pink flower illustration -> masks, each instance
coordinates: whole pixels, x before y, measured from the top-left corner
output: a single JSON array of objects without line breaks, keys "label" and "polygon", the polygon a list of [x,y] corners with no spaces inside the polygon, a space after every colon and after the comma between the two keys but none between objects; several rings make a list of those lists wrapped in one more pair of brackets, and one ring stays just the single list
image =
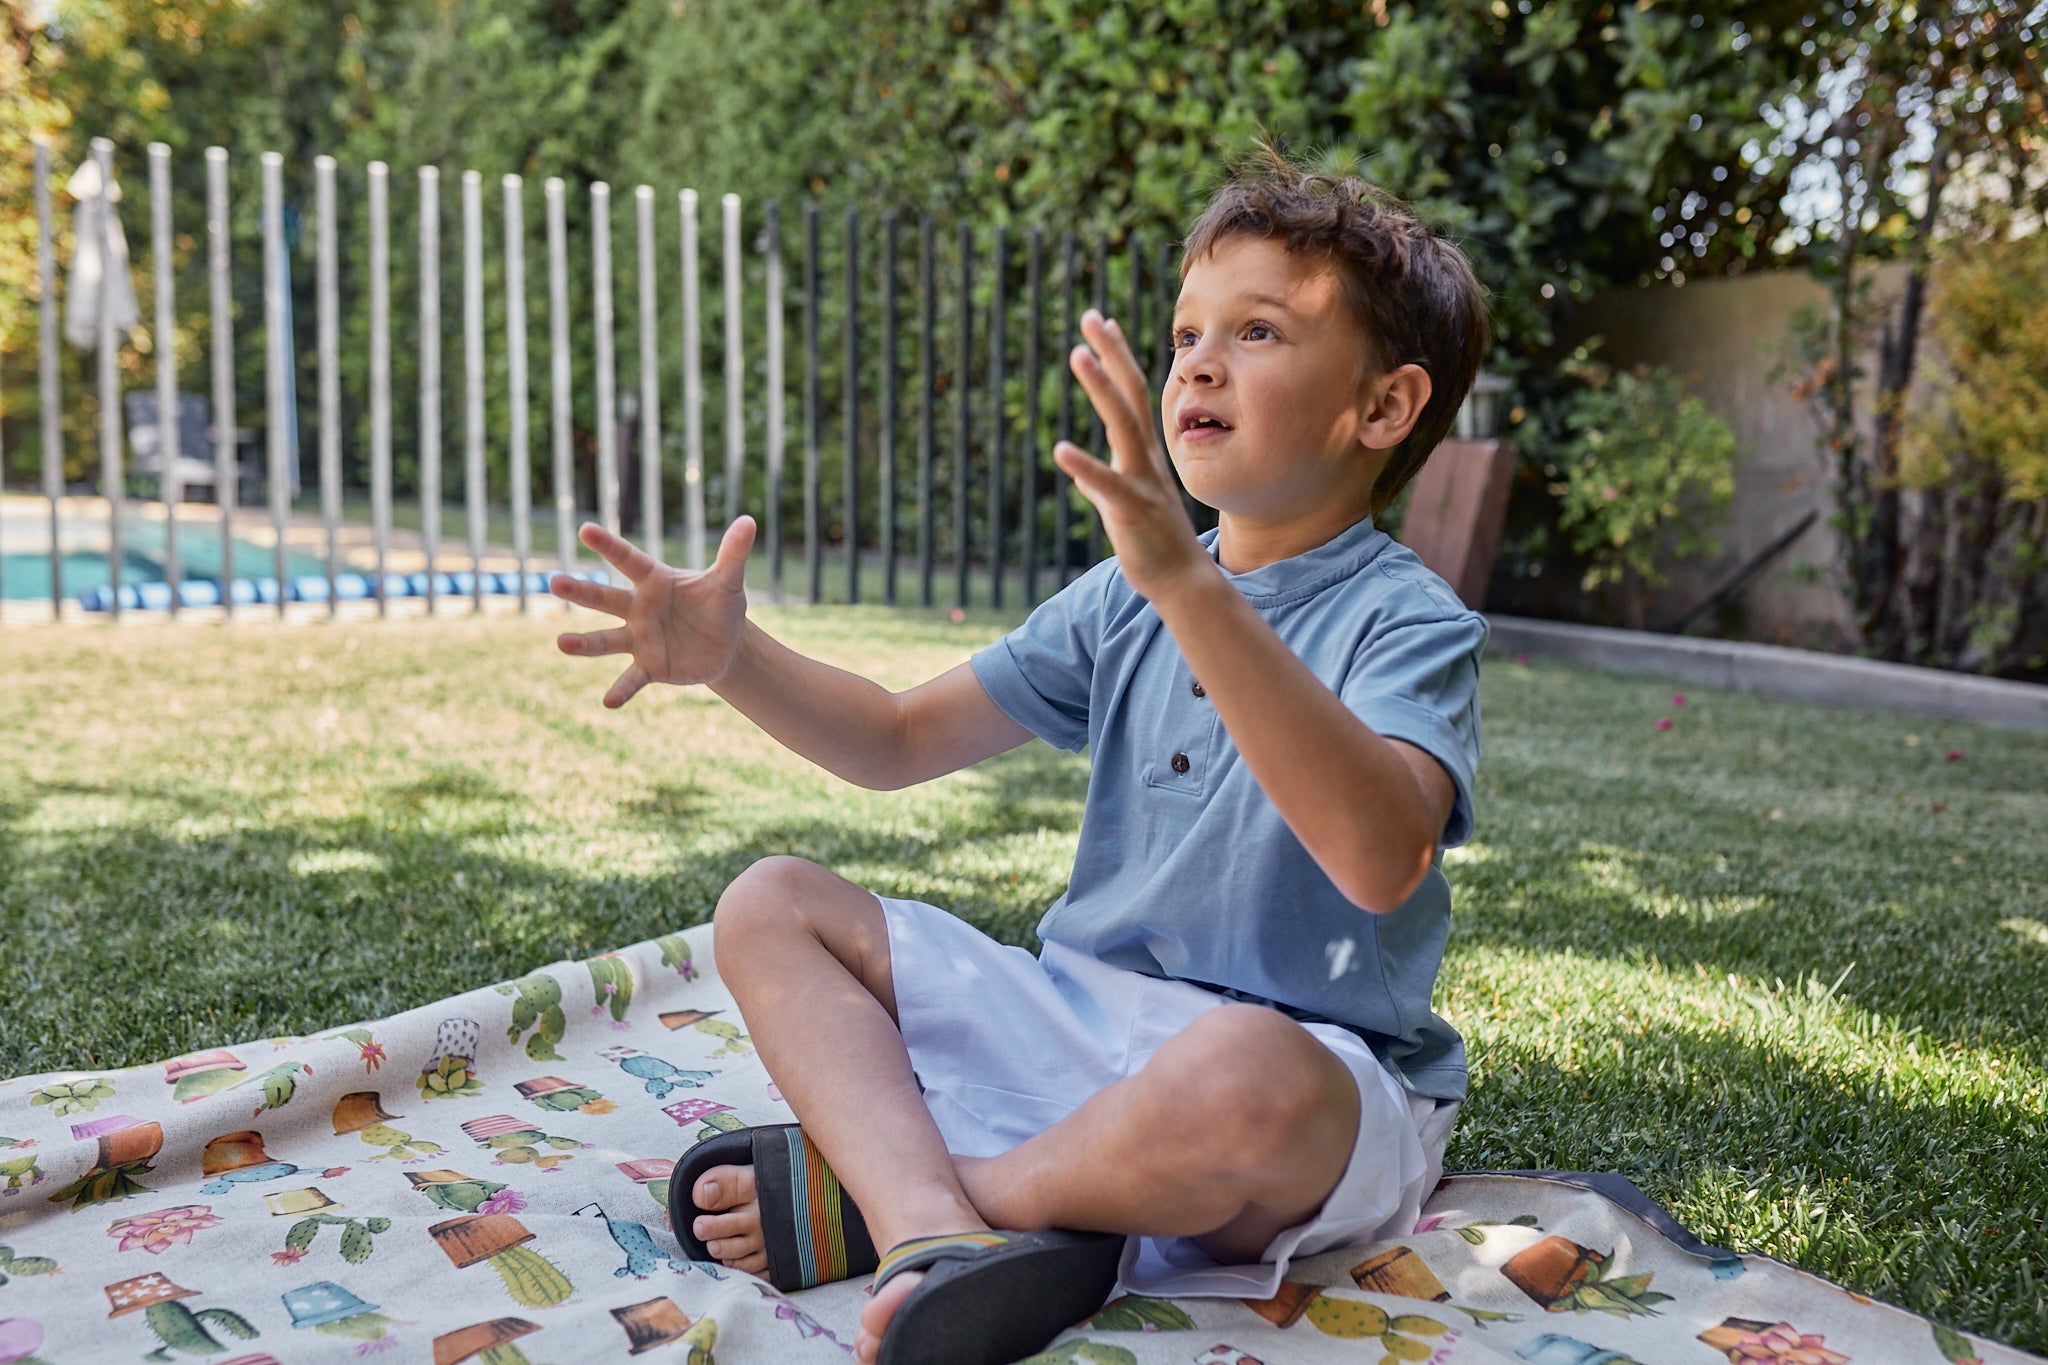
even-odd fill
[{"label": "pink flower illustration", "polygon": [[382,1045],[373,1040],[363,1043],[360,1047],[360,1060],[364,1063],[366,1074],[372,1073],[380,1067],[386,1059],[387,1055]]},{"label": "pink flower illustration", "polygon": [[1413,1234],[1421,1234],[1437,1230],[1446,1220],[1445,1214],[1421,1219],[1416,1224],[1413,1230]]},{"label": "pink flower illustration", "polygon": [[1818,1334],[1801,1334],[1788,1323],[1780,1322],[1761,1331],[1746,1333],[1727,1348],[1728,1359],[1747,1365],[1850,1365],[1850,1357],[1823,1347],[1824,1338]]},{"label": "pink flower illustration", "polygon": [[292,1246],[280,1251],[271,1253],[272,1260],[276,1264],[282,1266],[289,1266],[304,1258],[308,1253],[308,1248]]},{"label": "pink flower illustration", "polygon": [[521,1194],[509,1187],[494,1194],[480,1205],[478,1211],[484,1214],[511,1214],[523,1211],[527,1206],[527,1202]]},{"label": "pink flower illustration", "polygon": [[118,1250],[123,1252],[139,1248],[158,1256],[175,1244],[189,1244],[196,1231],[218,1226],[222,1220],[210,1212],[210,1206],[190,1205],[124,1216],[113,1221],[107,1235],[119,1238]]}]

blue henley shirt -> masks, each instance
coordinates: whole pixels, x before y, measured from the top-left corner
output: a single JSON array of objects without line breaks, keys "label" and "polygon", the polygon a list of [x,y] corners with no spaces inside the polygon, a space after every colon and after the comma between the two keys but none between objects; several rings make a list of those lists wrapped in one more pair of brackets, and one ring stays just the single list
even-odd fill
[{"label": "blue henley shirt", "polygon": [[[1091,750],[1091,773],[1075,863],[1068,888],[1037,926],[1040,937],[1148,976],[1186,980],[1356,1031],[1414,1094],[1462,1100],[1467,1082],[1462,1040],[1429,1006],[1448,931],[1450,890],[1437,866],[1402,907],[1377,916],[1351,904],[1306,851],[1252,776],[1160,618],[1110,559],[1100,563],[1036,609],[1021,627],[973,656],[975,675],[1001,710],[1038,736],[1067,751]],[[1472,783],[1479,752],[1478,659],[1486,637],[1484,618],[1463,606],[1444,582],[1366,519],[1314,550],[1229,579],[1290,648],[1374,732],[1422,747],[1442,764],[1457,792],[1440,847],[1462,844],[1472,829]],[[1215,531],[1201,537],[1214,553]]]}]

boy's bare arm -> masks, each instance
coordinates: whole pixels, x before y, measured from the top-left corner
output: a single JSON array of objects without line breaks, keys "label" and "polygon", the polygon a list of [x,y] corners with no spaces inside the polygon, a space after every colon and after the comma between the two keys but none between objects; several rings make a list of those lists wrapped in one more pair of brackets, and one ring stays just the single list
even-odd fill
[{"label": "boy's bare arm", "polygon": [[966,663],[900,695],[865,678],[799,654],[776,641],[746,618],[743,570],[755,534],[752,518],[742,516],[727,529],[712,567],[702,572],[673,569],[596,525],[584,525],[579,538],[626,576],[629,588],[555,576],[550,588],[564,599],[620,617],[620,626],[558,638],[564,653],[583,655],[629,654],[632,660],[604,696],[606,707],[621,707],[650,682],[706,685],[788,748],[851,783],[877,789],[901,788],[969,765],[1023,743],[1031,735],[994,705]]},{"label": "boy's bare arm", "polygon": [[1382,913],[1402,905],[1427,873],[1452,807],[1455,789],[1443,767],[1422,749],[1372,732],[1283,642],[1225,577],[1194,535],[1150,420],[1148,387],[1119,329],[1091,311],[1082,321],[1088,349],[1077,348],[1071,365],[1105,424],[1113,460],[1107,465],[1066,442],[1055,448],[1055,460],[1098,508],[1127,579],[1157,608],[1252,773],[1296,836],[1341,892],[1362,908]]}]

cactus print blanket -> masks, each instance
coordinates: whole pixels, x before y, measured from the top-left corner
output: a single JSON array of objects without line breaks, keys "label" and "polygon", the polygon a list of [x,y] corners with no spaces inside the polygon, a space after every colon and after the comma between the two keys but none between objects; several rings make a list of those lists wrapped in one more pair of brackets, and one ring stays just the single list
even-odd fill
[{"label": "cactus print blanket", "polygon": [[[228,1365],[386,1360],[513,1365],[655,1358],[690,1365],[844,1361],[862,1297],[851,1281],[785,1297],[754,1278],[683,1258],[666,1224],[667,1179],[676,1155],[709,1131],[789,1119],[715,973],[707,927],[534,972],[412,1011],[299,1038],[265,1039],[123,1070],[21,1077],[0,1085],[0,1365],[206,1360]],[[1284,1362],[1738,1365],[1960,1365],[2032,1359],[1858,1296],[1764,1258],[1700,1246],[1621,1181],[1601,1192],[1547,1177],[1480,1175],[1447,1178],[1410,1236],[1299,1262],[1279,1297],[1266,1301],[1117,1299],[1058,1339],[1033,1365],[1279,1365]]]}]

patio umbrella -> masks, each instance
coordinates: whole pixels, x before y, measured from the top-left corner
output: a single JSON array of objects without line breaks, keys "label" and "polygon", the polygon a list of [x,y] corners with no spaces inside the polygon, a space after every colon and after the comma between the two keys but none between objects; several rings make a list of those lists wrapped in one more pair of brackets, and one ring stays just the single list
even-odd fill
[{"label": "patio umbrella", "polygon": [[74,347],[89,351],[97,347],[103,279],[115,337],[122,339],[140,318],[130,273],[128,249],[117,212],[121,193],[118,181],[104,181],[97,162],[88,158],[66,184],[68,193],[76,200],[73,255],[66,283],[63,335]]}]

